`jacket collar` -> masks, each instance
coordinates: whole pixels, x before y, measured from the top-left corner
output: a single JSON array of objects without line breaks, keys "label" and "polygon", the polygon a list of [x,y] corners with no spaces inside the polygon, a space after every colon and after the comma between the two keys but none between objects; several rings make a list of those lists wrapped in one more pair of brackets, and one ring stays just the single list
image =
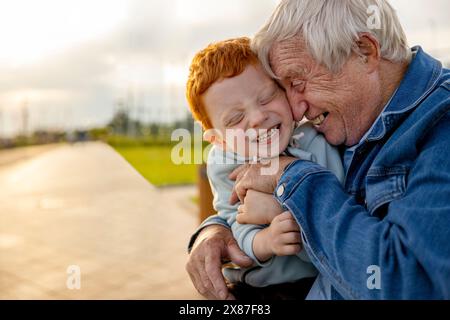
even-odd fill
[{"label": "jacket collar", "polygon": [[442,71],[442,67],[441,63],[424,52],[421,47],[418,46],[411,49],[416,54],[411,62],[405,75],[401,83],[396,92],[387,105],[379,118],[375,123],[369,135],[367,136],[366,141],[374,141],[382,139],[389,131],[398,126],[399,122],[412,110],[416,108],[419,104],[436,86]]}]

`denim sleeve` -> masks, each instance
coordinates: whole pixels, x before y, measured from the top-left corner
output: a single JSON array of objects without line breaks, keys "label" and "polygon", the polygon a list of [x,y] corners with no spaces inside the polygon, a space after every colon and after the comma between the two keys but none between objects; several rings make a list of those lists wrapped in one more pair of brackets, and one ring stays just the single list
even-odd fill
[{"label": "denim sleeve", "polygon": [[[313,163],[299,160],[287,167],[277,187],[275,194],[282,205],[293,214],[301,228],[304,246],[317,269],[330,280],[334,288],[346,299],[450,299],[450,246],[448,242],[450,238],[450,138],[450,121],[445,121],[430,132],[422,145],[415,162],[411,165],[405,192],[401,198],[393,200],[388,206],[386,215],[382,217],[371,216],[363,205],[358,204],[353,197],[346,193],[336,177],[329,171]],[[381,287],[377,288],[370,287],[372,271],[379,270]]]}]

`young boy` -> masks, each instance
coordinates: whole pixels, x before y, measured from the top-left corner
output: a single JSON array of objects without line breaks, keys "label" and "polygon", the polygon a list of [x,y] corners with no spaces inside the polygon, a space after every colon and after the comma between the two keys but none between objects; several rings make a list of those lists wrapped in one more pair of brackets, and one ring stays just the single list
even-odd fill
[{"label": "young boy", "polygon": [[[283,154],[318,163],[335,173],[339,180],[343,181],[343,170],[341,160],[337,150],[329,145],[323,137],[317,133],[313,124],[308,122],[298,126],[293,119],[291,110],[284,92],[263,70],[256,55],[251,51],[248,38],[238,38],[212,44],[197,54],[192,61],[187,87],[187,97],[192,114],[202,125],[206,131],[204,137],[214,145],[208,157],[207,171],[214,196],[214,207],[218,214],[228,222],[241,249],[255,261],[255,267],[246,270],[229,268],[223,270],[225,276],[230,283],[245,283],[254,287],[264,287],[276,284],[295,282],[301,279],[317,276],[317,272],[304,251],[298,253],[300,240],[298,225],[291,215],[281,215],[284,210],[271,194],[258,194],[259,209],[257,215],[248,217],[257,224],[241,224],[236,220],[241,220],[239,212],[248,216],[250,203],[230,205],[229,200],[234,184],[227,176],[237,167],[255,159],[273,158]],[[254,133],[249,135],[241,134],[249,131]]]}]

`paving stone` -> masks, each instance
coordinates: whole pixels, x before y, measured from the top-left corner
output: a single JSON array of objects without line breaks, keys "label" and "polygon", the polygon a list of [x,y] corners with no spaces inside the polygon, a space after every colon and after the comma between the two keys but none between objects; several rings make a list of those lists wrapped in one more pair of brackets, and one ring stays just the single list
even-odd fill
[{"label": "paving stone", "polygon": [[[6,150],[1,152],[0,167],[0,259],[0,299],[202,299],[193,287],[185,270],[187,240],[197,224],[196,208],[189,199],[197,192],[195,186],[158,189],[151,185],[108,145],[94,142],[80,145],[59,145],[25,152],[26,157],[20,160],[20,150],[15,150],[13,155],[8,155]],[[80,266],[82,288],[70,290],[67,286],[67,268],[72,265]]]}]

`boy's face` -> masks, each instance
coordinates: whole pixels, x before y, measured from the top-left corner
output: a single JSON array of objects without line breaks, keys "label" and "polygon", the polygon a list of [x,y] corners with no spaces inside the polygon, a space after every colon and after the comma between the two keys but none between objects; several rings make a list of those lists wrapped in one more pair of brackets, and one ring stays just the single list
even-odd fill
[{"label": "boy's face", "polygon": [[291,110],[284,92],[263,70],[260,65],[249,65],[241,75],[216,82],[209,88],[203,96],[203,101],[212,125],[214,129],[205,134],[205,138],[211,142],[221,145],[227,149],[248,158],[259,157],[267,158],[277,156],[284,151],[288,144],[294,128],[294,123]]}]

